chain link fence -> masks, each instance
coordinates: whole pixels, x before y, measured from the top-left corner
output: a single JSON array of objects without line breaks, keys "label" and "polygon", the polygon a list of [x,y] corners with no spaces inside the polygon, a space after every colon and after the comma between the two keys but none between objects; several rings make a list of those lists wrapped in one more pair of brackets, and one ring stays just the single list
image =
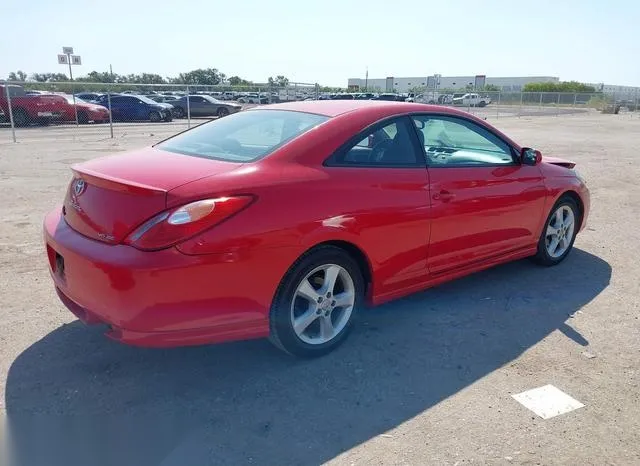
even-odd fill
[{"label": "chain link fence", "polygon": [[595,93],[493,92],[471,91],[463,92],[425,91],[416,95],[358,93],[325,93],[318,84],[292,83],[282,87],[272,84],[254,84],[245,86],[161,84],[156,85],[136,84],[70,82],[43,83],[29,82],[0,82],[0,142],[27,140],[34,138],[55,140],[62,139],[82,139],[91,140],[120,137],[135,131],[149,131],[149,127],[157,127],[169,134],[176,133],[215,118],[220,118],[256,105],[305,100],[350,99],[412,100],[419,102],[457,107],[485,119],[506,117],[561,116],[590,112],[640,114],[640,95],[616,97],[612,94]]}]

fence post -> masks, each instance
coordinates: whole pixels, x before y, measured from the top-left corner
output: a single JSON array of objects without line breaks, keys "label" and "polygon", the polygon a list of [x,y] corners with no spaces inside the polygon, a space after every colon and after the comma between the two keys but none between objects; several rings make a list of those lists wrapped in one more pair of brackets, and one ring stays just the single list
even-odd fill
[{"label": "fence post", "polygon": [[523,91],[521,91],[521,96],[519,109],[518,113],[518,117],[520,117],[522,112],[523,100]]},{"label": "fence post", "polygon": [[543,94],[542,92],[540,93],[539,106],[540,112],[542,112],[543,98]]},{"label": "fence post", "polygon": [[186,89],[186,96],[187,110],[188,128],[190,128],[190,93],[189,86],[187,86]]},{"label": "fence post", "polygon": [[113,126],[112,113],[111,104],[110,91],[108,91],[107,94],[108,103],[109,117],[110,136],[113,140],[114,137],[113,132]]},{"label": "fence post", "polygon": [[559,116],[560,113],[559,110],[561,98],[561,94],[562,93],[558,92],[557,102],[556,109],[556,116]]},{"label": "fence post", "polygon": [[577,101],[577,93],[574,93],[574,95],[573,108],[575,109]]},{"label": "fence post", "polygon": [[498,97],[496,107],[496,117],[498,120],[499,116],[499,110],[501,98],[501,92],[498,92]]},{"label": "fence post", "polygon": [[12,138],[14,143],[16,143],[15,127],[12,108],[10,93],[9,88],[9,82],[5,82],[5,91],[7,96],[8,108],[10,123],[12,131]]}]

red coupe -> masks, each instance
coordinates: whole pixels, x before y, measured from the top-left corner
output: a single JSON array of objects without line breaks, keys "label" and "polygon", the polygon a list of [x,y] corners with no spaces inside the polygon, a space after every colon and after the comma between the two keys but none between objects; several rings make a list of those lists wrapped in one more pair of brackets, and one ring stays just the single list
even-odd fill
[{"label": "red coupe", "polygon": [[64,204],[47,215],[43,226],[51,274],[60,299],[82,322],[107,324],[109,337],[130,344],[161,347],[267,337],[281,349],[298,356],[316,356],[334,349],[345,339],[357,313],[367,305],[376,305],[508,261],[528,257],[543,265],[558,265],[571,250],[576,234],[585,226],[590,204],[588,188],[570,161],[543,158],[538,151],[520,146],[484,121],[462,111],[436,106],[397,102],[345,100],[341,101],[310,101],[263,106],[204,124],[140,151],[92,160],[73,167],[73,175]]}]

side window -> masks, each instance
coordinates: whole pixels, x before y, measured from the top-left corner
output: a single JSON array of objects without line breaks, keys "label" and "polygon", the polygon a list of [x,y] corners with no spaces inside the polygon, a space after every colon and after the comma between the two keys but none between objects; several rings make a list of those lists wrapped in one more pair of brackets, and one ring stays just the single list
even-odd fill
[{"label": "side window", "polygon": [[405,119],[396,119],[389,123],[379,126],[364,134],[362,138],[345,150],[341,151],[330,161],[329,165],[350,166],[366,166],[399,167],[424,166],[423,158],[414,145],[410,134],[412,130]]},{"label": "side window", "polygon": [[203,98],[198,96],[189,96],[189,103],[201,103],[203,100]]},{"label": "side window", "polygon": [[511,147],[489,131],[473,122],[464,119],[439,116],[414,116],[413,120],[416,126],[419,138],[424,146],[429,165],[439,167],[502,165],[514,164]]}]

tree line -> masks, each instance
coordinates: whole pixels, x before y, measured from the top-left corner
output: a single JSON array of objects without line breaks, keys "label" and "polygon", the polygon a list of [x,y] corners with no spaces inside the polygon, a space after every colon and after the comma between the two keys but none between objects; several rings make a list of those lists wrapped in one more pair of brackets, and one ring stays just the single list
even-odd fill
[{"label": "tree line", "polygon": [[[175,77],[166,77],[153,73],[129,74],[128,75],[106,72],[92,71],[86,75],[74,78],[76,82],[99,83],[147,84],[173,84],[196,85],[215,85],[248,86],[255,85],[252,81],[244,79],[236,75],[229,76],[215,68],[204,68],[182,73]],[[33,82],[43,83],[66,82],[71,81],[65,73],[34,73],[29,76],[22,70],[9,73],[7,80],[24,82],[29,80]],[[274,87],[286,87],[290,82],[288,78],[282,75],[267,78],[267,83]]]},{"label": "tree line", "polygon": [[523,88],[523,92],[545,92],[568,93],[595,93],[596,89],[592,86],[575,81],[567,81],[565,82],[561,82],[527,83]]}]

